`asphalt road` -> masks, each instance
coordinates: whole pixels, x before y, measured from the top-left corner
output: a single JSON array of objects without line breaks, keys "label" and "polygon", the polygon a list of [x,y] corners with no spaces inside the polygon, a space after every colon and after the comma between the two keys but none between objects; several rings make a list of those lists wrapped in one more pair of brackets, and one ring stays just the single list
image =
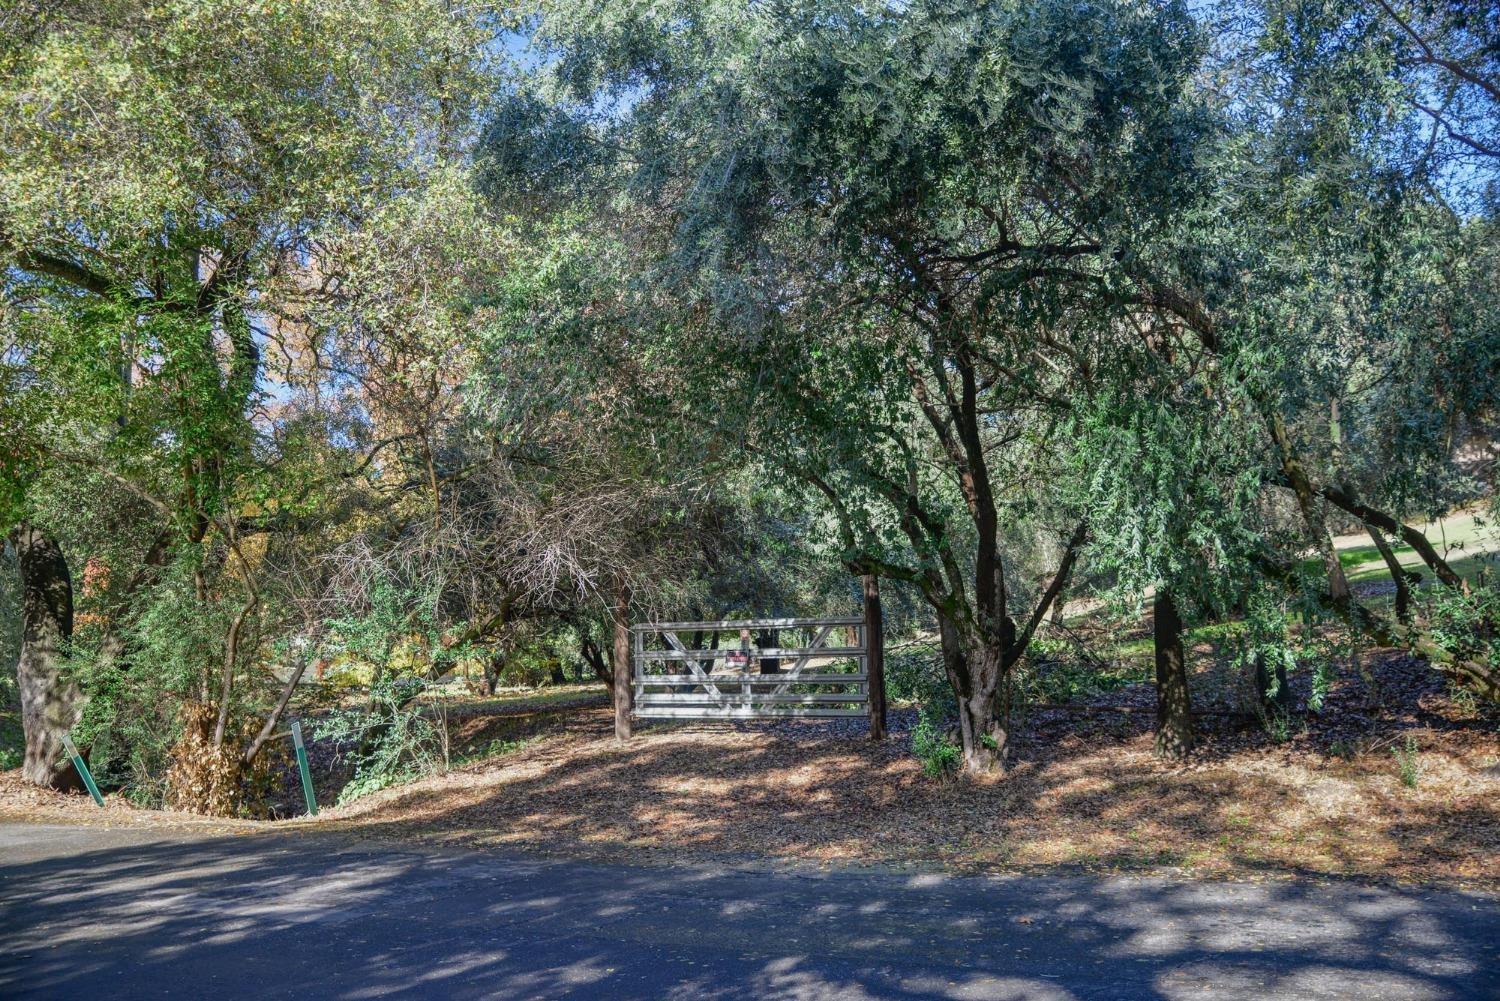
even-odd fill
[{"label": "asphalt road", "polygon": [[1284,882],[1230,884],[1146,878],[1041,877],[959,878],[928,874],[773,871],[722,867],[625,867],[448,851],[296,833],[209,838],[125,830],[0,824],[0,998],[28,998],[653,998],[1253,999],[1500,998],[1500,897]]}]

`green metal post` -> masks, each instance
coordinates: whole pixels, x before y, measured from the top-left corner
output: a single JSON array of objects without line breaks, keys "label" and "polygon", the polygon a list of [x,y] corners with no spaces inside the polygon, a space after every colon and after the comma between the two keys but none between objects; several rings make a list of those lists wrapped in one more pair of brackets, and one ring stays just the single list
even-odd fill
[{"label": "green metal post", "polygon": [[69,735],[65,734],[62,739],[65,749],[69,756],[73,765],[83,781],[90,795],[99,807],[103,807],[105,803],[92,775]]},{"label": "green metal post", "polygon": [[304,744],[300,721],[292,721],[291,730],[308,815],[317,815],[317,805],[311,777],[308,759]]}]

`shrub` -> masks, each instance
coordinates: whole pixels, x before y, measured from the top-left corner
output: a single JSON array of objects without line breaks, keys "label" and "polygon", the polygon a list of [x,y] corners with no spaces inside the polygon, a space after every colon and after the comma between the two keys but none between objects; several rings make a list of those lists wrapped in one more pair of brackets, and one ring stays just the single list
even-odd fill
[{"label": "shrub", "polygon": [[1102,660],[1070,646],[1040,646],[1034,642],[1028,652],[1029,656],[1017,665],[1013,674],[1017,702],[1023,705],[1031,703],[1071,703],[1089,699],[1147,677],[1144,667],[1137,663],[1114,663]]},{"label": "shrub", "polygon": [[438,771],[445,764],[446,736],[433,722],[417,698],[427,686],[416,678],[386,679],[372,689],[368,703],[356,709],[336,710],[317,723],[316,738],[332,740],[343,746],[354,767],[353,779],[339,792],[338,803],[342,804],[379,789]]},{"label": "shrub", "polygon": [[933,721],[927,710],[923,708],[919,710],[917,723],[911,735],[911,750],[922,762],[924,774],[934,778],[945,776],[956,771],[962,756],[961,749],[949,739]]},{"label": "shrub", "polygon": [[1467,594],[1455,588],[1441,587],[1429,589],[1425,606],[1427,632],[1431,639],[1457,659],[1478,660],[1494,668],[1500,668],[1500,583],[1482,580],[1472,585]]}]

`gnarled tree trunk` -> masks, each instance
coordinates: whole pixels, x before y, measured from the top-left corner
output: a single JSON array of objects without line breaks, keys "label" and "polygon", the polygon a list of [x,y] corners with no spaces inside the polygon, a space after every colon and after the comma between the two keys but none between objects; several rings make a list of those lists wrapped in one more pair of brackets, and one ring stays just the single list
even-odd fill
[{"label": "gnarled tree trunk", "polygon": [[24,521],[9,534],[16,552],[23,586],[23,634],[17,672],[25,746],[22,779],[33,784],[58,789],[79,788],[80,780],[66,756],[61,739],[78,722],[83,700],[80,690],[67,671],[73,624],[73,596],[69,569],[58,543],[37,527]]},{"label": "gnarled tree trunk", "polygon": [[1464,580],[1436,550],[1424,533],[1387,513],[1360,502],[1349,490],[1324,486],[1317,489],[1320,495],[1336,506],[1368,525],[1399,538],[1416,552],[1442,583],[1451,587],[1463,589]]},{"label": "gnarled tree trunk", "polygon": [[1007,737],[1003,699],[999,690],[1004,678],[1004,651],[996,644],[985,644],[979,636],[967,635],[939,611],[940,646],[946,675],[956,698],[963,770],[972,775],[992,774],[1003,771]]},{"label": "gnarled tree trunk", "polygon": [[970,689],[958,699],[959,721],[963,753],[963,768],[968,774],[978,775],[1002,772],[1008,747],[1006,692],[1001,690],[1007,683],[1004,651],[992,644],[975,644],[966,651],[965,658],[971,676]]},{"label": "gnarled tree trunk", "polygon": [[499,682],[506,665],[506,656],[503,650],[496,648],[485,660],[482,667],[483,673],[481,687],[482,694],[487,697],[494,696],[499,686]]}]

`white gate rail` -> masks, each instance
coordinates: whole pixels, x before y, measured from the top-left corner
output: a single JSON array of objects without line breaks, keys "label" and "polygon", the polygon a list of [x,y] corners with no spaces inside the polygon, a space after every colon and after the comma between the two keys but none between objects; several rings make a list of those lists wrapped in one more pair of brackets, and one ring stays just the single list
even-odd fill
[{"label": "white gate rail", "polygon": [[[836,617],[648,623],[631,626],[633,643],[632,670],[634,715],[643,718],[754,718],[784,716],[861,716],[869,713],[869,637],[865,617]],[[732,634],[731,646],[702,649],[688,648],[678,635],[685,632]],[[775,646],[757,649],[740,638],[751,631],[769,631],[776,635]],[[807,631],[811,638],[802,646],[782,645],[781,633]]]}]

